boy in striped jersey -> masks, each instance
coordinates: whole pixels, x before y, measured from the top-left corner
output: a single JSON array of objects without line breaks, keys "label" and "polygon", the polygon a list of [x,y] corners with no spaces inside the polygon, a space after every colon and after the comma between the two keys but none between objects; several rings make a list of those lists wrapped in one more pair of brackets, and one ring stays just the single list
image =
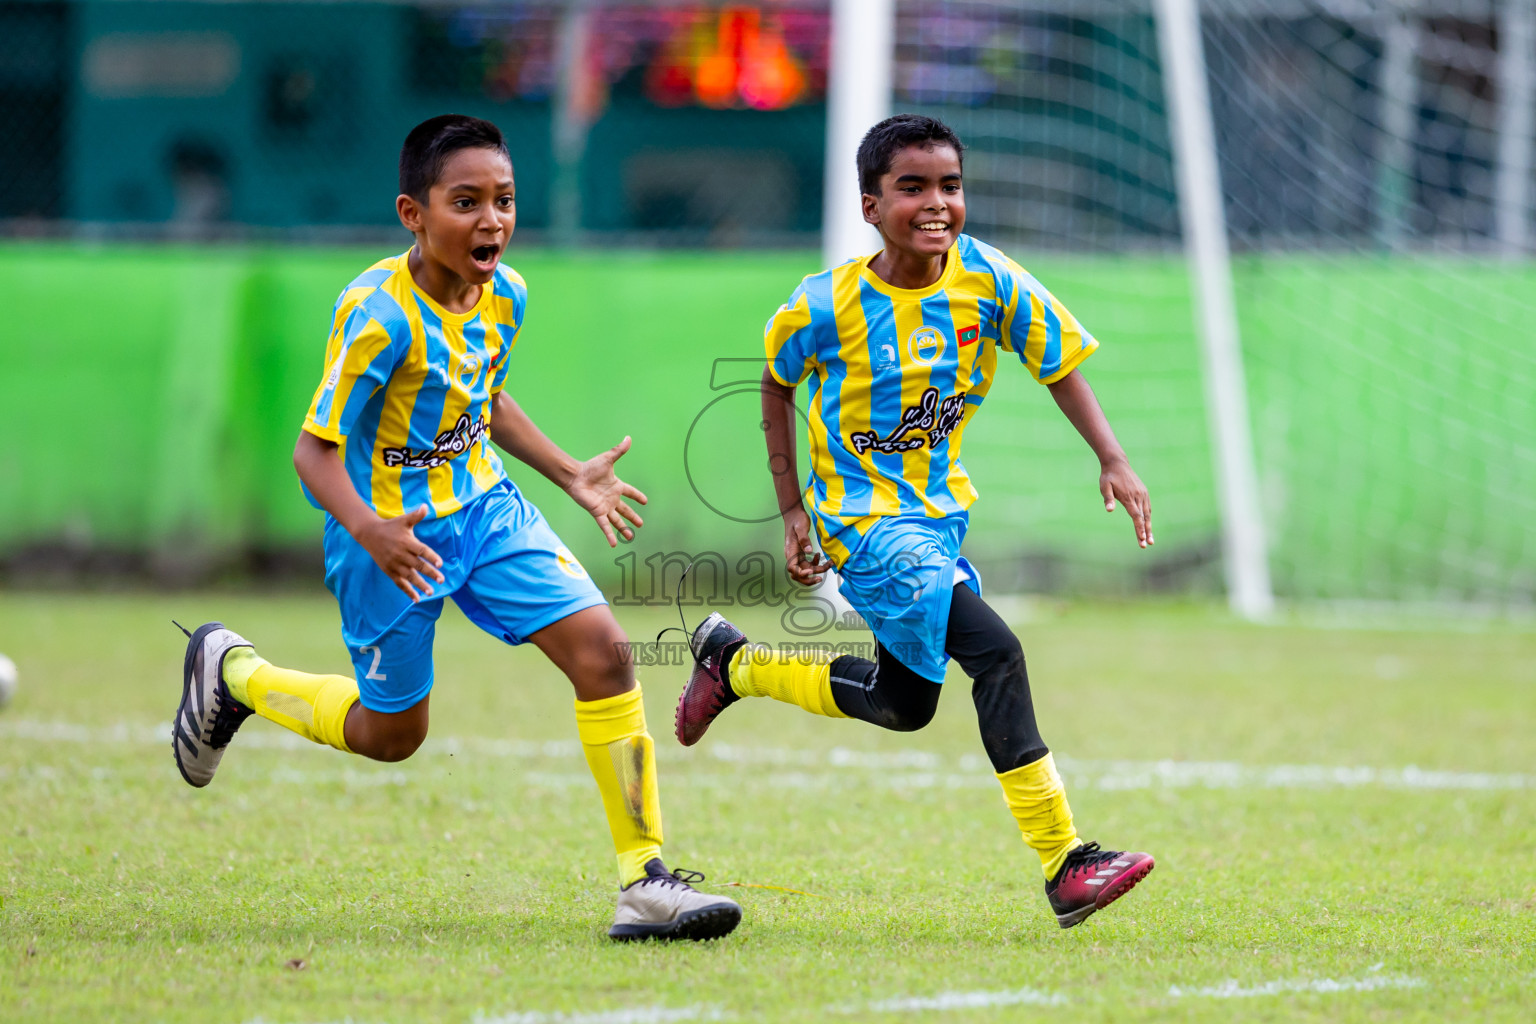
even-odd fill
[{"label": "boy in striped jersey", "polygon": [[416,240],[409,252],[378,262],[344,289],[334,312],[324,374],[295,447],[294,463],[310,501],[325,511],[326,583],[338,599],[355,677],[305,674],[269,664],[240,636],[214,621],[190,634],[173,743],[177,764],[189,784],[207,786],[234,732],[254,713],[314,741],[378,760],[399,761],[414,753],[427,734],[434,626],[449,595],[475,624],[510,644],[533,642],[568,676],[575,690],[577,731],[601,795],[618,857],[620,893],[613,938],[713,939],[734,929],[741,915],[737,903],[694,891],[660,860],[662,833],[654,751],[625,635],[581,564],[507,477],[491,442],[550,478],[592,515],[612,547],[643,521],[628,502],[646,503],[642,493],[615,476],[614,465],[631,440],[582,462],[547,439],[503,388],[528,299],[523,278],[499,261],[515,225],[513,168],[501,132],[487,121],[447,114],[413,128],[402,149],[397,215]]},{"label": "boy in striped jersey", "polygon": [[[980,576],[959,552],[976,492],[959,458],[964,430],[991,386],[999,350],[1014,354],[1053,397],[1099,458],[1104,507],[1126,506],[1141,548],[1153,543],[1149,499],[1078,367],[1099,345],[1049,292],[1002,252],[964,234],[963,144],[947,126],[931,118],[900,114],[870,129],[857,152],[864,216],[883,236],[883,251],[805,279],[767,324],[762,412],[791,578],[808,586],[836,567],[841,591],[876,634],[877,660],[773,649],[753,644],[716,612],[690,638],[696,665],[678,704],[676,734],[685,746],[697,742],[717,715],[741,698],[768,696],[828,717],[857,718],[894,731],[920,730],[933,717],[950,657],[971,677],[982,740],[1024,840],[1041,858],[1049,901],[1061,927],[1071,927],[1126,892],[1154,867],[1150,855],[1103,850],[1078,838],[1060,777],[1037,727],[1020,642],[981,597]],[[792,412],[795,387],[810,379],[811,510],[808,514],[798,489]],[[813,550],[813,527],[825,558]]]}]

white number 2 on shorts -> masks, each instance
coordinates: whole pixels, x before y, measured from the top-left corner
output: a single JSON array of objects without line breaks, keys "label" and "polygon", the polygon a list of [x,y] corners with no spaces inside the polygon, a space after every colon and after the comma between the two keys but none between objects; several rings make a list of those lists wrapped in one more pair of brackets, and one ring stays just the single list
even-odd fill
[{"label": "white number 2 on shorts", "polygon": [[367,680],[387,681],[386,675],[378,671],[382,655],[381,649],[377,646],[364,646],[359,648],[360,653],[364,654],[373,653],[373,661],[365,677]]}]

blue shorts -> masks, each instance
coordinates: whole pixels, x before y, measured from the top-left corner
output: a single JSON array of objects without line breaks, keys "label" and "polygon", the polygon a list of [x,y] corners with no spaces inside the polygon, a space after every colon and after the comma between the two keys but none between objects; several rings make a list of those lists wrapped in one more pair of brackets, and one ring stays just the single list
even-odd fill
[{"label": "blue shorts", "polygon": [[968,524],[965,518],[892,517],[884,517],[866,532],[839,569],[841,594],[869,625],[880,643],[907,667],[927,679],[942,684],[949,659],[946,649],[947,625],[954,586],[962,581],[980,596],[981,577],[958,552]]},{"label": "blue shorts", "polygon": [[415,536],[441,556],[445,584],[432,583],[433,594],[414,604],[340,524],[328,515],[324,533],[326,584],[340,604],[343,637],[351,655],[363,705],[373,711],[394,713],[410,708],[429,694],[434,679],[432,653],[436,622],[449,595],[475,625],[513,645],[523,643],[531,634],[582,609],[606,603],[605,598],[537,510],[508,480],[502,482],[465,508],[446,517],[426,519],[414,528]]}]

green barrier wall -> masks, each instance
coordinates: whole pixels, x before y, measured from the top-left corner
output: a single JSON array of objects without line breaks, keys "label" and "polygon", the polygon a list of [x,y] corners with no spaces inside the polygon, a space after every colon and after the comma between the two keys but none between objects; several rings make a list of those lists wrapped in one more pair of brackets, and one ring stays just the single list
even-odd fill
[{"label": "green barrier wall", "polygon": [[[331,306],[340,288],[381,253],[338,250],[122,247],[14,243],[0,248],[0,430],[0,556],[57,544],[73,550],[152,552],[165,564],[215,565],[243,550],[316,550],[321,517],[303,501],[288,456],[320,371]],[[1531,303],[1536,277],[1529,267],[1270,258],[1241,261],[1236,276],[1277,586],[1296,596],[1431,597],[1527,602],[1536,588],[1536,549],[1528,523],[1536,502],[1536,417],[1532,411]],[[587,456],[632,433],[636,445],[620,469],[652,497],[641,542],[610,553],[587,518],[546,482],[514,464],[510,471],[600,580],[642,599],[675,579],[676,563],[651,584],[665,552],[721,552],[730,576],[744,552],[779,550],[756,408],[762,322],[816,262],[812,254],[553,254],[513,254],[530,287],[530,308],[508,387],[539,424],[568,450]],[[969,547],[996,590],[1218,587],[1217,519],[1202,387],[1182,261],[1157,258],[1054,258],[1025,261],[1105,343],[1084,368],[1154,496],[1157,549],[1137,551],[1124,516],[1105,517],[1096,492],[1097,465],[1043,390],[1007,362],[967,437],[966,462],[980,489]]]}]

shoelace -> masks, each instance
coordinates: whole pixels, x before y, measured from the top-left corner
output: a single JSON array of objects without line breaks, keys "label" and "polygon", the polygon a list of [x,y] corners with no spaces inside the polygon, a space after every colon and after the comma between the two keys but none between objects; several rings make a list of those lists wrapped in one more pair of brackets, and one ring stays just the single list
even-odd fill
[{"label": "shoelace", "polygon": [[252,709],[244,708],[223,692],[221,686],[218,696],[219,706],[210,734],[209,745],[216,749],[227,745],[234,734],[248,717],[254,713]]},{"label": "shoelace", "polygon": [[1103,851],[1098,842],[1090,842],[1078,848],[1070,853],[1064,866],[1063,878],[1069,877],[1081,871],[1095,869],[1099,864],[1116,857],[1119,853],[1112,851]]},{"label": "shoelace", "polygon": [[681,597],[684,580],[695,564],[691,560],[679,577],[676,590],[675,603],[679,612],[681,627],[666,627],[657,634],[653,644],[659,644],[662,636],[667,632],[676,631],[683,633],[687,639],[689,652],[696,665],[704,664],[694,652],[693,637],[696,630],[688,629],[686,619],[683,614],[681,602]]},{"label": "shoelace", "polygon": [[668,886],[680,886],[689,887],[703,882],[706,877],[703,873],[681,868],[670,869],[669,874],[651,876],[640,881],[642,883],[651,882]]}]

